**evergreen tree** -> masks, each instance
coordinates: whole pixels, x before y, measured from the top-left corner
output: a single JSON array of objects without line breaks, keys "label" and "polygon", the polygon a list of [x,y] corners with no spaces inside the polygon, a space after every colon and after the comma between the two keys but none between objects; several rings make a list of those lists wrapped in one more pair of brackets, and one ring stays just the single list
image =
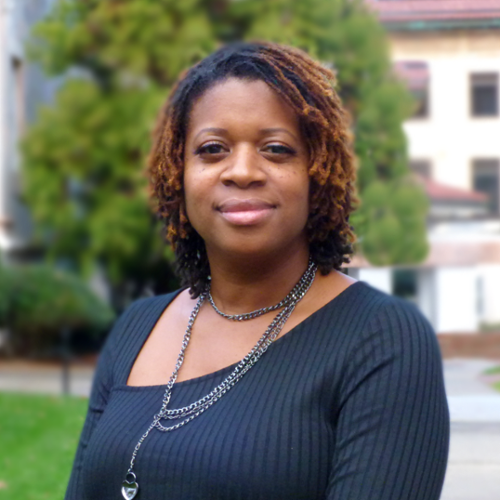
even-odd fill
[{"label": "evergreen tree", "polygon": [[123,0],[60,0],[48,18],[36,26],[30,50],[32,56],[50,75],[65,75],[53,106],[42,108],[23,141],[25,197],[36,221],[38,242],[46,247],[52,257],[63,259],[84,272],[100,266],[120,296],[138,296],[148,284],[158,293],[173,285],[167,262],[172,258],[149,207],[147,185],[143,169],[156,114],[180,71],[196,62],[225,42],[241,39],[267,39],[300,47],[337,71],[338,89],[351,114],[356,154],[359,162],[358,185],[361,207],[353,219],[364,255],[375,264],[409,263],[421,260],[427,252],[425,233],[426,200],[420,189],[412,184],[408,176],[405,139],[401,124],[411,111],[412,102],[403,87],[392,74],[384,31],[359,0]]}]

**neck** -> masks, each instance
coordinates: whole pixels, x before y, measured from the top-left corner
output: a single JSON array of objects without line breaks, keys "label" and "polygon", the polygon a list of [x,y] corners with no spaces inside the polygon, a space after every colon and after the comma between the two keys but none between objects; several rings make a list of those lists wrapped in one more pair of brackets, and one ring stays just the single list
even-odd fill
[{"label": "neck", "polygon": [[288,256],[281,255],[274,258],[268,256],[264,259],[245,259],[244,264],[239,258],[237,262],[227,258],[220,259],[209,256],[211,271],[211,293],[216,303],[222,311],[228,314],[240,314],[276,304],[286,296],[299,280],[307,268],[309,256],[307,248],[305,251]]}]

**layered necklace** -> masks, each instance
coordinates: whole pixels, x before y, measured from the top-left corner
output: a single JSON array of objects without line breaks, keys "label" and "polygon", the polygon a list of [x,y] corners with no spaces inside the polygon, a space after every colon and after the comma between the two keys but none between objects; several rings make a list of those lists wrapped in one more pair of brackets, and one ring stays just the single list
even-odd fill
[{"label": "layered necklace", "polygon": [[[137,495],[139,488],[134,468],[138,452],[143,443],[153,429],[163,432],[169,432],[180,428],[199,416],[231,389],[257,362],[271,344],[279,335],[284,325],[298,303],[305,295],[313,283],[317,268],[313,262],[309,261],[308,267],[298,282],[286,297],[276,305],[259,309],[248,313],[232,315],[226,314],[217,308],[211,294],[210,286],[199,296],[198,300],[191,313],[176,364],[165,391],[160,411],[154,415],[152,423],[138,441],[133,451],[128,471],[122,485],[121,493],[125,500],[131,500]],[[234,321],[242,321],[249,320],[278,309],[282,309],[276,316],[259,340],[251,350],[225,379],[207,395],[185,407],[176,409],[168,409],[171,393],[184,359],[195,320],[203,304],[207,299],[217,313],[227,319]]]}]

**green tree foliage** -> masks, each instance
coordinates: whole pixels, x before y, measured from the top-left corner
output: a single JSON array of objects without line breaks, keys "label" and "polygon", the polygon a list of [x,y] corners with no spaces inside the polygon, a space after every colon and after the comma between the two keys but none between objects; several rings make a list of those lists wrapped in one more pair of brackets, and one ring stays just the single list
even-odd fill
[{"label": "green tree foliage", "polygon": [[415,262],[425,257],[425,198],[407,177],[406,144],[401,124],[411,111],[411,101],[403,87],[392,74],[384,31],[359,0],[108,0],[61,0],[48,18],[35,27],[31,54],[50,75],[66,75],[53,106],[41,109],[23,144],[26,200],[30,205],[39,230],[37,237],[57,257],[63,257],[81,270],[90,270],[99,263],[115,287],[121,290],[128,284],[128,294],[138,295],[148,283],[158,291],[171,284],[171,276],[164,264],[171,255],[162,242],[159,229],[148,208],[147,185],[142,168],[150,143],[149,139],[156,113],[180,71],[194,63],[224,42],[240,39],[266,39],[291,44],[304,49],[337,71],[341,96],[350,112],[359,167],[358,187],[362,205],[353,222],[360,236],[360,245],[366,257],[376,264]]}]

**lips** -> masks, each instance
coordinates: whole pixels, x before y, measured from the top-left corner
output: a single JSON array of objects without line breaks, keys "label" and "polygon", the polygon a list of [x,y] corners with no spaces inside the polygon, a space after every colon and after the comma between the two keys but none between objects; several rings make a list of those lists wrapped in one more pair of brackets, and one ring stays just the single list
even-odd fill
[{"label": "lips", "polygon": [[272,215],[272,213],[276,206],[263,200],[255,199],[240,200],[236,199],[230,199],[220,203],[217,209],[225,220],[235,225],[246,226],[254,225],[262,222]]}]

